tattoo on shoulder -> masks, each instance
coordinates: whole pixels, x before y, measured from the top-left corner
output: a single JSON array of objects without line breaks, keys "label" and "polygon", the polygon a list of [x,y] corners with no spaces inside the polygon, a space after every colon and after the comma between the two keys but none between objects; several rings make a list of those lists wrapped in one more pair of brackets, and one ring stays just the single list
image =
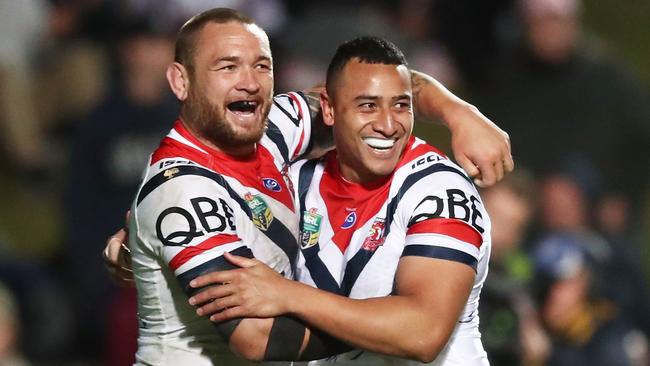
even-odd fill
[{"label": "tattoo on shoulder", "polygon": [[311,90],[304,93],[305,96],[310,110],[310,113],[312,120],[316,118],[320,115],[320,93],[314,90]]},{"label": "tattoo on shoulder", "polygon": [[422,89],[428,82],[428,81],[417,72],[413,71],[411,71],[411,78],[412,90],[414,99],[419,94]]}]

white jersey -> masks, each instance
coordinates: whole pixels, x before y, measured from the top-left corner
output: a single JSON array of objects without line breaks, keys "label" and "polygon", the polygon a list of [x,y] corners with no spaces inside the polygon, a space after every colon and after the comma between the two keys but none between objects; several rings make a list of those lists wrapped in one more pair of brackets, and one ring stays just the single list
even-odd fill
[{"label": "white jersey", "polygon": [[[292,178],[296,184],[302,212],[300,242],[301,248],[296,269],[296,278],[300,281],[331,292],[357,299],[386,296],[392,293],[395,273],[401,256],[413,255],[452,260],[471,266],[476,272],[473,289],[447,346],[432,364],[437,365],[486,365],[487,358],[480,341],[478,307],[480,292],[487,274],[490,249],[490,221],[474,185],[462,170],[437,150],[416,138],[412,137],[394,174],[380,185],[371,189],[345,181],[340,176],[334,151],[323,159],[297,163],[292,168]],[[354,351],[329,359],[328,362],[351,362],[372,365],[391,364],[410,365],[418,362],[379,356],[368,352]]]},{"label": "white jersey", "polygon": [[257,147],[255,156],[247,160],[235,159],[204,145],[188,132],[179,120],[152,155],[141,186],[131,208],[130,245],[138,296],[139,335],[136,365],[229,365],[242,361],[233,355],[207,318],[197,316],[183,288],[189,287],[189,281],[225,260],[222,256],[225,251],[240,255],[252,252],[254,256],[285,276],[292,277],[291,265],[299,248],[297,243],[298,219],[292,190],[286,169],[290,160],[305,151],[310,137],[310,118],[306,99],[297,92],[276,96],[269,117],[268,131]]}]

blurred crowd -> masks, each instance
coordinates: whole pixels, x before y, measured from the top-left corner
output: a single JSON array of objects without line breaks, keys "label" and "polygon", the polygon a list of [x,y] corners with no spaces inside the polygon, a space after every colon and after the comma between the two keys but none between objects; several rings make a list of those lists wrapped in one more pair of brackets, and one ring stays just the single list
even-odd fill
[{"label": "blurred crowd", "polygon": [[[163,71],[172,59],[175,32],[190,15],[215,6],[233,7],[250,15],[269,33],[275,61],[276,91],[299,90],[323,81],[325,68],[338,43],[366,33],[387,38],[402,47],[412,67],[430,74],[474,105],[510,134],[517,170],[497,186],[481,191],[493,224],[493,246],[489,275],[481,296],[480,314],[483,341],[493,365],[650,365],[650,248],[650,87],[599,38],[584,27],[583,18],[590,5],[577,0],[403,0],[399,1],[191,0],[0,0],[0,147],[4,157],[0,163],[0,189],[4,195],[0,211],[0,365],[132,365],[137,328],[135,289],[116,287],[107,276],[100,254],[107,237],[122,226],[148,155],[176,118],[178,106],[167,85]],[[448,137],[442,127],[422,121],[414,133],[448,151]]]}]

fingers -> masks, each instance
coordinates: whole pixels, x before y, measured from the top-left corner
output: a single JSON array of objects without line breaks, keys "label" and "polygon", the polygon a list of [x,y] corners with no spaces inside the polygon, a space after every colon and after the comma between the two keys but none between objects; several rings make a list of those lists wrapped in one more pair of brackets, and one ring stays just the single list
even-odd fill
[{"label": "fingers", "polygon": [[478,168],[480,171],[480,177],[478,177],[475,180],[478,186],[483,187],[489,186],[494,184],[497,180],[497,176],[498,174],[494,164],[490,162],[480,162]]},{"label": "fingers", "polygon": [[456,158],[456,159],[458,163],[469,176],[474,178],[475,177],[479,176],[480,172],[478,168],[471,159],[470,159],[463,155],[461,155]]},{"label": "fingers", "polygon": [[105,265],[113,281],[122,286],[129,287],[134,286],[134,280],[133,273],[130,267],[131,263],[130,251],[126,245],[124,244],[128,237],[127,233],[125,229],[121,229],[107,240],[107,244],[102,253]]},{"label": "fingers", "polygon": [[509,173],[513,171],[515,167],[515,164],[512,155],[509,153],[508,153],[504,161],[504,167],[505,171]]},{"label": "fingers", "polygon": [[197,315],[202,316],[206,316],[213,315],[224,310],[240,305],[240,302],[236,296],[230,296],[222,298],[216,299],[201,306],[196,309]]},{"label": "fingers", "polygon": [[189,303],[194,306],[204,304],[213,301],[213,300],[231,295],[234,293],[232,285],[228,284],[221,285],[216,285],[208,288],[189,298]]},{"label": "fingers", "polygon": [[504,166],[502,162],[498,162],[494,164],[495,177],[496,175],[495,183],[496,183],[502,180],[504,176]]},{"label": "fingers", "polygon": [[128,228],[131,215],[131,210],[127,210],[125,216],[125,228]]},{"label": "fingers", "polygon": [[224,256],[227,260],[233,264],[238,266],[239,267],[245,268],[252,267],[260,263],[260,262],[252,258],[248,258],[235,255],[225,251]]},{"label": "fingers", "polygon": [[210,320],[214,322],[219,322],[236,318],[243,318],[247,316],[244,308],[239,306],[230,307],[220,312],[214,314],[210,316]]},{"label": "fingers", "polygon": [[200,276],[194,279],[190,282],[190,286],[194,288],[204,287],[210,285],[222,285],[226,283],[232,282],[238,270],[229,270],[227,271],[221,271],[213,272],[206,274]]}]

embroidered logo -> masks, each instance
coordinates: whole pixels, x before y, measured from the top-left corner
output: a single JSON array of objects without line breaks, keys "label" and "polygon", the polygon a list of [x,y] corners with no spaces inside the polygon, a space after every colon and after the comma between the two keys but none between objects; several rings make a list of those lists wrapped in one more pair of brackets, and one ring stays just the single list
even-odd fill
[{"label": "embroidered logo", "polygon": [[177,168],[170,168],[164,171],[163,175],[166,179],[170,179],[174,177],[173,176],[179,172],[179,169]]},{"label": "embroidered logo", "polygon": [[266,203],[260,195],[254,195],[247,193],[244,197],[248,206],[251,211],[251,218],[255,226],[261,230],[266,231],[270,226],[274,218],[272,213],[270,209]]},{"label": "embroidered logo", "polygon": [[343,229],[348,229],[352,227],[356,222],[357,216],[355,211],[351,211],[347,216],[344,221],[341,227]]},{"label": "embroidered logo", "polygon": [[381,218],[377,218],[373,223],[369,230],[368,235],[365,239],[362,245],[362,249],[372,252],[376,251],[378,247],[384,244],[385,239],[384,235],[385,225],[385,219]]},{"label": "embroidered logo", "polygon": [[263,178],[262,181],[265,188],[274,192],[280,192],[282,189],[281,185],[274,179],[272,178]]},{"label": "embroidered logo", "polygon": [[322,215],[318,214],[316,208],[312,208],[303,213],[303,221],[300,234],[301,246],[302,249],[306,249],[312,247],[318,243],[320,232],[320,228],[322,219]]}]

